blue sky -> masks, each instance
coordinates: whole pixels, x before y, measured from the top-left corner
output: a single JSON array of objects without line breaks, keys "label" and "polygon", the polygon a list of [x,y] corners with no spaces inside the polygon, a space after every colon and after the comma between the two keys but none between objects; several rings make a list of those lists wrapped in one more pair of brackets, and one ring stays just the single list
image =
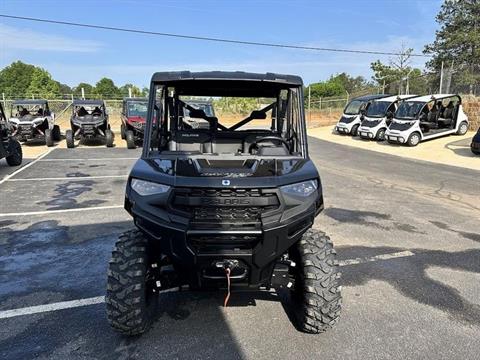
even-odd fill
[{"label": "blue sky", "polygon": [[[441,5],[442,0],[325,0],[321,1],[255,0],[231,1],[211,0],[199,1],[185,0],[142,1],[128,0],[108,1],[0,0],[0,13],[60,20],[201,36],[221,37],[241,40],[311,46],[387,51],[397,51],[403,43],[421,53],[424,44],[433,41],[436,28],[435,17]],[[72,86],[82,81],[94,83],[104,76],[111,77],[118,86],[128,82],[147,86],[152,72],[170,70],[235,70],[300,74],[306,83],[327,79],[331,74],[345,72],[370,78],[371,74],[369,64],[378,58],[388,62],[388,57],[369,55],[343,54],[302,50],[262,48],[250,46],[215,43],[87,29],[0,18],[0,68],[18,60],[44,67],[58,80]],[[414,66],[423,67],[425,58],[414,58]]]}]

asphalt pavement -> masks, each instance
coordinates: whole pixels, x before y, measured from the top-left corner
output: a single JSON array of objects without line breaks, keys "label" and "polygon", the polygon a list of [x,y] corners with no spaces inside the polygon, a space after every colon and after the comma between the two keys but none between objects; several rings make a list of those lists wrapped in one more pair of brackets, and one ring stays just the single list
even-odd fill
[{"label": "asphalt pavement", "polygon": [[[334,241],[341,263],[344,304],[340,321],[334,329],[318,336],[299,333],[292,324],[284,308],[285,293],[233,293],[228,309],[222,307],[223,293],[182,292],[163,294],[152,330],[135,339],[121,336],[109,329],[101,296],[105,293],[106,269],[111,250],[118,234],[133,226],[131,219],[122,208],[126,176],[141,150],[94,148],[56,149],[0,183],[0,358],[5,359],[129,359],[188,358],[269,359],[273,358],[296,359],[386,359],[477,359],[480,352],[480,180],[480,172],[401,158],[310,138],[310,154],[320,170],[324,189],[326,209],[317,219],[314,226],[327,232]],[[2,168],[0,179],[7,174]]]}]

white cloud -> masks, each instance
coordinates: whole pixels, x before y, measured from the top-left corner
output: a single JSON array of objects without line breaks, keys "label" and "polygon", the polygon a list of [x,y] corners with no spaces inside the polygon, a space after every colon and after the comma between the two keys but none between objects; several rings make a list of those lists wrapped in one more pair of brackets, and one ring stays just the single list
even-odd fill
[{"label": "white cloud", "polygon": [[5,50],[11,49],[14,50],[31,50],[42,51],[65,52],[97,52],[102,46],[102,44],[98,42],[89,40],[82,40],[61,35],[52,35],[27,29],[22,29],[0,24],[0,47]]}]

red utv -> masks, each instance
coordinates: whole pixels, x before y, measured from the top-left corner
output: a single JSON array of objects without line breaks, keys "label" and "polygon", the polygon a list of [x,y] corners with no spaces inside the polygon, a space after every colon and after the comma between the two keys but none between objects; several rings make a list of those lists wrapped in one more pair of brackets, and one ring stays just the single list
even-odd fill
[{"label": "red utv", "polygon": [[121,117],[122,122],[121,127],[121,135],[122,139],[126,140],[128,149],[134,149],[136,146],[136,142],[143,141],[144,131],[147,114],[148,98],[124,98],[123,103]]}]

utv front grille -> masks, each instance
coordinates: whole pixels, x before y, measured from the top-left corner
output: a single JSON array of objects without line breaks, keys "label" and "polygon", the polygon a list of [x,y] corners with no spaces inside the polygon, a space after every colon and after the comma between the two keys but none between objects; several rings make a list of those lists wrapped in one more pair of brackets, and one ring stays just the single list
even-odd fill
[{"label": "utv front grille", "polygon": [[258,224],[260,222],[262,213],[278,209],[279,205],[279,201],[275,192],[271,190],[259,189],[211,189],[195,188],[191,189],[177,188],[172,201],[172,208],[190,218],[190,221],[198,225],[221,226],[225,224],[248,225]]}]

